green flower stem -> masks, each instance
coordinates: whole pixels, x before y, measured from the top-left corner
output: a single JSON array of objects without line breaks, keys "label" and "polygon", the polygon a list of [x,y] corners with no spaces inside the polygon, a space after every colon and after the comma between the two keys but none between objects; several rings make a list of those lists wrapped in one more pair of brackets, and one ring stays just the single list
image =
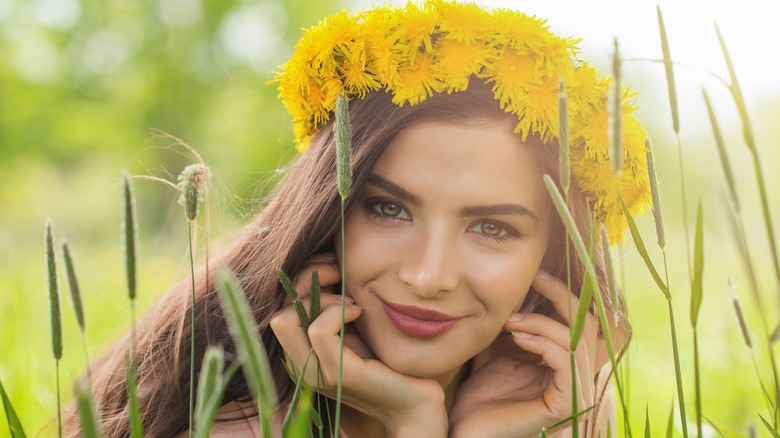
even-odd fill
[{"label": "green flower stem", "polygon": [[194,394],[195,366],[195,292],[194,261],[192,235],[193,231],[192,226],[194,220],[187,220],[188,230],[189,258],[190,263],[191,285],[191,328],[190,363],[189,401],[189,437],[192,437],[193,433]]},{"label": "green flower stem", "polygon": [[345,229],[344,225],[345,219],[345,198],[341,197],[341,242],[342,251],[341,276],[341,316],[340,343],[339,364],[337,390],[335,430],[336,438],[338,438],[340,430],[340,419],[341,411],[342,389],[343,365],[343,357],[345,334],[345,317],[346,297],[345,293],[346,265]]},{"label": "green flower stem", "polygon": [[[618,369],[610,331],[609,324],[606,318],[606,312],[597,281],[596,271],[583,241],[577,230],[577,228],[571,215],[554,183],[549,175],[545,174],[543,180],[555,207],[562,219],[565,226],[570,232],[571,240],[593,283],[597,306],[599,319],[606,343],[615,380],[617,385],[624,416],[624,421],[628,423],[628,409],[623,390],[623,386]],[[631,431],[629,427],[627,436],[631,437]]]},{"label": "green flower stem", "polygon": [[[672,342],[674,363],[678,397],[680,409],[680,416],[683,433],[684,438],[688,437],[686,410],[685,408],[684,391],[682,379],[677,336],[673,310],[671,293],[667,293],[666,298],[667,298],[670,326]],[[662,250],[664,265],[665,276],[667,285],[669,284],[667,259],[665,250]]]}]

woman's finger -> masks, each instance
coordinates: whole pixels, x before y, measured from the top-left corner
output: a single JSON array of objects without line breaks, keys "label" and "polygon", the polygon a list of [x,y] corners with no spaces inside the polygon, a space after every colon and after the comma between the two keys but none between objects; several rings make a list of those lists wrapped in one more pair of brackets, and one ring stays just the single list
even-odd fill
[{"label": "woman's finger", "polygon": [[[311,344],[319,360],[326,383],[333,384],[337,381],[339,367],[342,357],[340,343],[341,320],[342,316],[340,303],[324,307],[319,317],[311,323],[308,333]],[[350,323],[360,316],[362,308],[351,302],[344,307],[344,323]],[[346,363],[352,363],[361,358],[346,347],[343,352],[344,368],[344,374],[348,373]]]},{"label": "woman's finger", "polygon": [[327,255],[332,253],[318,255],[312,258],[306,266],[301,270],[293,281],[294,287],[299,297],[305,297],[310,295],[312,283],[312,275],[313,271],[317,271],[321,288],[328,288],[340,283],[341,279],[340,267],[335,259],[335,254],[332,259]]},{"label": "woman's finger", "polygon": [[[570,333],[570,328],[555,320],[544,315],[530,313],[532,314],[512,314],[505,325],[506,329],[513,332],[523,332],[548,337],[566,351],[570,351],[571,338]],[[581,337],[575,351],[575,359],[578,371],[584,376],[588,376],[594,379],[595,347],[595,332],[590,336],[585,336]],[[586,397],[593,395],[585,393]]]},{"label": "woman's finger", "polygon": [[[270,321],[270,326],[284,350],[291,360],[298,371],[300,370],[312,350],[312,346],[308,335],[303,329],[299,316],[293,305],[288,305],[278,312]],[[323,294],[321,298],[322,305],[331,307],[336,306],[340,306],[341,297],[337,295],[327,294]],[[317,381],[311,379],[317,377],[313,370],[316,370],[317,359],[315,356],[313,359],[309,359],[305,379],[303,379],[310,384]],[[304,304],[308,305],[308,298]],[[353,301],[348,298],[348,301]]]},{"label": "woman's finger", "polygon": [[[559,279],[542,270],[539,270],[533,282],[533,287],[541,294],[550,300],[553,304],[556,311],[565,322],[571,324],[569,316],[569,307],[571,304],[571,314],[575,315],[581,300],[573,293],[568,291],[568,286]],[[585,320],[583,330],[583,337],[586,341],[590,352],[591,363],[590,368],[592,370],[598,369],[597,364],[596,355],[599,324],[595,315],[588,311]]]}]

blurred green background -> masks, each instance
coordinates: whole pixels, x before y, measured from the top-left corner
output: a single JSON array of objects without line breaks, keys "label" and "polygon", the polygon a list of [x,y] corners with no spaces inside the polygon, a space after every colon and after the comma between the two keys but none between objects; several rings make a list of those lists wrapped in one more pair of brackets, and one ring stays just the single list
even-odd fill
[{"label": "blurred green background", "polygon": [[[178,137],[199,151],[214,173],[211,198],[212,248],[229,239],[257,208],[288,160],[294,157],[290,119],[276,98],[276,86],[266,84],[276,67],[287,59],[302,29],[344,6],[353,11],[369,2],[324,0],[149,0],[145,1],[55,0],[0,0],[0,321],[0,377],[29,434],[49,436],[57,432],[54,362],[51,355],[43,244],[44,221],[51,218],[58,241],[69,240],[84,296],[90,358],[96,358],[104,347],[130,326],[121,251],[119,175],[123,169],[134,175],[151,175],[171,180],[194,159],[170,137]],[[758,423],[757,411],[768,418],[751,357],[755,355],[762,378],[767,379],[767,350],[757,347],[753,354],[744,346],[731,305],[727,278],[734,280],[755,339],[762,331],[728,224],[724,202],[725,186],[698,89],[705,85],[713,94],[737,175],[748,234],[770,324],[776,323],[780,303],[760,211],[751,159],[741,137],[741,126],[724,86],[696,69],[682,69],[679,80],[689,221],[693,222],[696,201],[701,196],[705,209],[705,296],[700,319],[704,414],[716,423],[746,435],[749,425]],[[641,431],[648,406],[654,434],[663,432],[675,391],[666,303],[629,242],[625,246],[625,290],[635,334],[628,353],[632,426]],[[692,400],[692,353],[688,314],[689,297],[676,142],[672,129],[662,67],[652,62],[626,61],[624,80],[640,93],[638,116],[646,125],[655,145],[667,228],[670,272],[688,400]],[[171,284],[187,274],[186,228],[175,194],[157,182],[135,181],[141,239],[139,305],[143,310]],[[762,156],[774,217],[779,218],[777,92],[749,94],[750,112]],[[64,280],[62,292],[66,351],[60,367],[65,401],[71,398],[71,383],[83,370],[84,355]],[[584,56],[604,71],[609,71],[609,54],[604,47],[583,42]],[[656,263],[661,264],[650,214],[637,219]],[[653,51],[633,54],[636,58],[661,58],[656,27],[646,37],[656,45]],[[670,31],[672,45],[689,37],[679,29]],[[655,25],[655,10],[644,5],[645,22]],[[718,47],[714,32],[703,39],[708,47]],[[0,416],[0,437],[8,433],[5,416]],[[558,25],[549,17],[554,30],[578,35]]]}]

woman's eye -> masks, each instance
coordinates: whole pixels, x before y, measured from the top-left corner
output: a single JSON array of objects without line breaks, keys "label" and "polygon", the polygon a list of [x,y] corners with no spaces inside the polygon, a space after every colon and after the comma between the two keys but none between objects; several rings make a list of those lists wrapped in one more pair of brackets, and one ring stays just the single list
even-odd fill
[{"label": "woman's eye", "polygon": [[403,207],[399,204],[394,202],[386,201],[380,201],[378,202],[374,202],[371,207],[372,211],[382,217],[397,218],[404,218],[408,217],[408,214]]},{"label": "woman's eye", "polygon": [[517,236],[517,233],[501,223],[489,221],[478,222],[472,229],[472,230],[488,238],[500,240],[504,240],[513,236]]}]

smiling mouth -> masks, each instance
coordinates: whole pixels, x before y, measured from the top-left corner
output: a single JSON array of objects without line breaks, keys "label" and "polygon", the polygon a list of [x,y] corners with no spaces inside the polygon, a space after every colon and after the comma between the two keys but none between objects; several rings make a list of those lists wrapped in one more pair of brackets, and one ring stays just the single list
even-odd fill
[{"label": "smiling mouth", "polygon": [[413,306],[407,306],[396,304],[392,304],[380,299],[383,309],[392,323],[398,331],[407,336],[423,339],[429,339],[441,335],[450,329],[461,319],[432,310]]}]

